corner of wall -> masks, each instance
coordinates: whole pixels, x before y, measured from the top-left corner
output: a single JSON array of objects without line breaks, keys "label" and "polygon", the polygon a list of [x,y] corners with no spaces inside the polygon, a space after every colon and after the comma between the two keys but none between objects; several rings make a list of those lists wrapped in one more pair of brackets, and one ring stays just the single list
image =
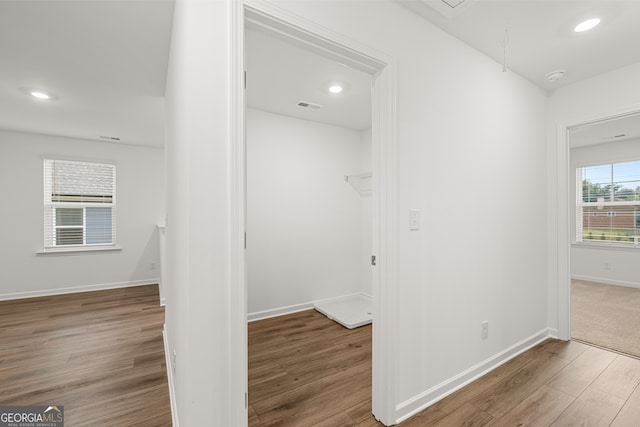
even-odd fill
[{"label": "corner of wall", "polygon": [[175,367],[173,366],[169,344],[169,340],[167,334],[167,329],[165,324],[163,324],[163,340],[167,374],[169,393],[171,409],[172,421],[173,427],[179,427],[179,421],[178,416],[177,403],[175,391],[175,381],[174,377]]}]

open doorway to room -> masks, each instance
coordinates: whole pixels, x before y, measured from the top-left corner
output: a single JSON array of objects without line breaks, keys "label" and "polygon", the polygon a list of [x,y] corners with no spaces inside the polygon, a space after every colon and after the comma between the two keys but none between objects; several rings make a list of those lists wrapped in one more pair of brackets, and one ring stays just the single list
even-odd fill
[{"label": "open doorway to room", "polygon": [[571,277],[570,303],[571,311],[571,338],[640,358],[640,277],[638,271],[640,256],[639,240],[640,236],[640,114],[635,113],[612,119],[608,119],[569,129],[569,180],[571,235],[570,261]]},{"label": "open doorway to room", "polygon": [[[353,68],[367,77],[368,90],[371,96],[367,113],[372,117],[370,131],[347,129],[349,133],[359,133],[359,154],[347,156],[352,162],[352,166],[358,163],[358,168],[354,170],[344,167],[339,167],[342,157],[332,157],[335,162],[327,162],[333,170],[331,180],[335,178],[335,174],[339,171],[340,192],[344,195],[348,193],[350,198],[357,197],[360,205],[360,221],[356,227],[349,227],[349,232],[344,234],[353,234],[354,229],[366,227],[366,220],[362,220],[363,213],[369,211],[371,235],[370,250],[363,264],[356,263],[356,267],[362,271],[369,270],[370,278],[360,282],[361,288],[369,282],[372,295],[372,314],[373,328],[368,326],[370,333],[358,342],[346,344],[351,348],[364,347],[363,342],[372,349],[367,357],[368,367],[359,370],[371,374],[364,387],[354,383],[347,383],[327,400],[313,402],[328,410],[334,400],[337,406],[343,404],[345,394],[350,395],[359,388],[365,388],[366,404],[354,406],[352,411],[345,410],[331,416],[355,418],[370,417],[372,411],[378,419],[388,424],[393,423],[395,419],[394,404],[394,390],[390,368],[393,364],[394,354],[388,349],[393,348],[393,337],[387,332],[393,328],[394,317],[394,295],[387,286],[388,277],[395,275],[395,233],[387,224],[394,223],[395,215],[388,207],[393,205],[395,200],[395,168],[390,160],[395,158],[394,110],[395,88],[393,84],[393,68],[389,59],[365,47],[353,47],[353,42],[341,40],[341,37],[300,18],[279,15],[277,10],[251,3],[251,6],[245,4],[245,37],[249,37],[248,32],[254,30],[288,43],[298,48],[302,47],[310,53],[320,53],[322,57],[332,59],[343,69]],[[251,138],[253,124],[269,127],[277,121],[282,125],[282,121],[299,123],[298,129],[312,126],[321,127],[326,131],[327,127],[340,128],[338,125],[313,123],[306,117],[292,117],[284,112],[261,111],[250,101],[245,115],[247,119],[247,156],[246,160],[247,198],[247,206],[251,205],[252,155]],[[300,195],[306,192],[313,196],[313,192],[309,191],[315,183],[314,179],[309,182],[308,177],[314,178],[314,169],[327,160],[318,154],[306,168],[300,168],[300,162],[290,161],[288,165],[294,165],[298,170],[289,171],[276,167],[274,162],[280,162],[284,159],[291,158],[294,149],[300,149],[294,144],[281,151],[280,157],[265,168],[272,177],[283,173],[285,184],[295,190],[294,199],[301,199]],[[312,301],[295,302],[287,306],[266,308],[256,310],[252,297],[252,277],[262,277],[251,271],[253,265],[266,264],[267,269],[273,267],[273,263],[265,262],[260,256],[252,257],[252,232],[247,229],[247,254],[242,255],[247,273],[247,304],[249,319],[272,316],[276,319],[284,317],[277,315],[300,308],[320,298],[315,297]],[[327,229],[326,220],[318,220],[318,213],[310,213],[316,220],[313,224],[299,229],[303,235],[312,229]],[[249,413],[252,424],[259,420],[257,412],[251,406],[256,397],[255,388],[252,395],[252,382],[250,377],[249,394]],[[338,252],[344,251],[339,241],[326,245],[324,234],[316,243]],[[276,244],[286,244],[283,239],[288,235],[294,234],[293,229],[285,227],[290,221],[285,221],[284,232],[278,234]],[[305,312],[328,322],[333,328],[338,327],[342,331],[350,332],[313,310],[309,310]],[[291,101],[306,108],[314,107],[315,102],[295,96]],[[301,388],[294,393],[289,393],[290,400],[284,406],[300,404]],[[308,411],[302,410],[297,415],[290,413],[286,415],[289,419],[294,416],[307,421],[312,418]],[[294,271],[300,266],[294,261],[284,259],[287,271]],[[314,392],[308,392],[306,396],[315,395],[327,386],[326,377],[324,382],[317,385]],[[366,206],[366,187],[368,178],[371,182],[371,194],[368,208]],[[343,369],[349,369],[354,363],[354,355],[345,357],[348,362],[341,364]],[[330,266],[324,265],[318,270],[307,273],[307,277],[313,278],[318,271],[326,275],[322,269],[336,269]],[[272,349],[282,348],[282,336],[271,342]],[[305,138],[289,134],[286,139],[301,141],[308,138],[309,132],[304,132]],[[381,257],[383,262],[378,262],[376,267],[371,266],[371,254]],[[248,94],[254,77],[251,70],[247,70]],[[326,84],[337,80],[331,77],[323,82],[321,89],[332,91]],[[355,88],[355,83],[348,82],[342,90],[347,93]],[[310,321],[305,330],[310,333],[319,327]],[[268,135],[261,129],[254,129],[252,134],[261,137]],[[315,200],[307,203],[319,209],[324,208],[323,204]],[[247,227],[251,227],[251,207],[247,207]],[[288,215],[295,207],[290,200],[284,212]],[[284,338],[289,342],[302,337],[296,333]],[[265,175],[258,173],[258,178],[253,180],[254,183],[263,183]],[[337,203],[333,200],[326,203],[342,208],[341,204],[353,205],[353,203]],[[330,146],[343,137],[332,137],[327,140]],[[299,258],[303,254],[300,247],[294,245],[294,249],[299,249],[293,254]],[[345,344],[343,337],[334,338],[336,345]],[[314,348],[310,346],[298,346],[296,352]],[[262,211],[258,208],[258,222],[265,219]],[[274,150],[265,155],[259,154],[253,158],[273,156]],[[298,282],[298,288],[294,288],[293,296],[304,287]],[[290,378],[302,382],[300,375],[293,374]],[[332,366],[334,371],[340,372],[340,364]],[[333,354],[331,350],[326,350],[323,357]],[[283,138],[275,138],[276,143],[284,143]],[[280,292],[280,296],[291,297],[287,292]],[[368,160],[366,152],[368,145],[371,154]],[[352,258],[352,254],[347,257],[342,257],[342,262]],[[274,402],[270,401],[264,407],[272,407]],[[265,301],[258,301],[256,306],[264,305]],[[277,207],[276,198],[270,204]],[[308,359],[297,364],[311,363]],[[335,284],[324,281],[329,286],[334,286],[335,292]],[[249,360],[251,365],[251,348],[249,348]],[[271,385],[278,387],[278,379]],[[268,80],[267,87],[272,86],[272,81]],[[326,184],[326,177],[319,182]],[[277,92],[274,98],[282,98]],[[281,189],[277,184],[271,188]],[[367,245],[362,238],[361,245]],[[252,264],[252,258],[259,261]],[[250,120],[253,114],[255,123]],[[325,335],[324,339],[333,339]],[[338,271],[346,266],[339,266]],[[366,330],[361,328],[352,331]],[[317,249],[311,245],[312,251]],[[364,277],[368,273],[360,273]],[[270,388],[272,392],[278,388]],[[267,293],[271,298],[274,294]],[[354,163],[354,158],[360,161]],[[304,185],[305,179],[309,185]],[[266,256],[272,256],[270,251]],[[294,81],[290,78],[287,83]],[[370,169],[362,167],[368,165]],[[307,251],[307,258],[311,257]]]},{"label": "open doorway to room", "polygon": [[[249,425],[293,422],[312,423],[333,418],[338,424],[358,422],[371,417],[371,324],[349,330],[313,309],[315,305],[342,304],[345,318],[334,319],[343,324],[356,316],[356,324],[372,322],[372,276],[370,260],[372,248],[371,76],[256,29],[246,28],[245,35],[247,86],[246,138],[247,190],[247,248],[246,253],[249,359]],[[344,305],[355,298],[361,305]]]}]

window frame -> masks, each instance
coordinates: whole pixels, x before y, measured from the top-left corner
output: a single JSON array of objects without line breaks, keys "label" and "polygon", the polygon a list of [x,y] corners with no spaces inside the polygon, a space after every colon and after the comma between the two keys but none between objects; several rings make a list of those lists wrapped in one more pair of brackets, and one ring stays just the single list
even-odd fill
[{"label": "window frame", "polygon": [[[43,246],[36,254],[46,254],[103,251],[116,251],[122,249],[117,240],[117,231],[116,227],[117,207],[116,187],[117,183],[117,166],[115,162],[89,159],[63,158],[52,156],[43,156],[43,178],[44,200],[43,208],[44,230]],[[79,198],[78,202],[70,200],[64,201],[54,201],[53,188],[53,177],[54,173],[51,164],[57,162],[65,162],[91,164],[109,167],[111,171],[111,194],[102,196],[97,200],[87,201],[81,201],[87,196],[79,195],[66,196],[73,198]],[[111,237],[111,242],[87,243],[87,208],[110,208],[111,223],[108,235]],[[57,225],[56,210],[60,208],[82,209],[82,225]],[[57,232],[61,229],[82,229],[82,244],[57,244]]]},{"label": "window frame", "polygon": [[[640,237],[640,224],[637,220],[637,212],[640,212],[640,199],[636,200],[615,200],[615,185],[620,184],[614,180],[614,176],[612,171],[611,177],[611,181],[604,185],[611,185],[611,192],[606,198],[602,197],[594,201],[585,202],[583,198],[583,178],[582,170],[589,167],[602,166],[610,166],[613,172],[615,165],[640,162],[640,159],[627,159],[622,160],[599,162],[593,162],[577,165],[575,168],[575,226],[574,230],[575,234],[573,241],[574,244],[590,246],[604,246],[609,247],[639,249]],[[588,239],[583,238],[584,228],[585,208],[595,208],[603,211],[602,215],[612,221],[619,216],[617,211],[605,210],[607,208],[619,208],[622,207],[634,207],[633,213],[634,217],[633,221],[634,225],[635,234],[624,237],[634,239],[631,241],[624,241],[604,239]],[[590,218],[600,217],[600,214],[596,211],[591,210]],[[638,172],[638,178],[640,178],[640,169]],[[610,229],[615,228],[610,225]]]}]

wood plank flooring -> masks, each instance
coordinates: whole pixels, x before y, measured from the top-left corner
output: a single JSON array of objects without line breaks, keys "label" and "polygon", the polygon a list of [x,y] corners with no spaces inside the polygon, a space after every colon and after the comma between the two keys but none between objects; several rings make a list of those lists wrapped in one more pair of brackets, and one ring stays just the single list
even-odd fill
[{"label": "wood plank flooring", "polygon": [[371,378],[371,327],[367,326],[351,330],[346,329],[312,309],[294,314],[249,323],[248,331],[249,345],[249,426],[310,426],[314,425],[335,426],[362,425],[377,425],[370,414]]},{"label": "wood plank flooring", "polygon": [[7,301],[0,301],[0,405],[64,405],[66,426],[172,426],[162,332],[164,308],[159,306],[158,286],[151,285],[128,288]]},{"label": "wood plank flooring", "polygon": [[[402,427],[515,426],[593,426],[640,427],[640,360],[576,342],[547,340],[402,423]],[[383,426],[371,416],[371,325],[350,331],[312,310],[249,323],[249,426]]]}]

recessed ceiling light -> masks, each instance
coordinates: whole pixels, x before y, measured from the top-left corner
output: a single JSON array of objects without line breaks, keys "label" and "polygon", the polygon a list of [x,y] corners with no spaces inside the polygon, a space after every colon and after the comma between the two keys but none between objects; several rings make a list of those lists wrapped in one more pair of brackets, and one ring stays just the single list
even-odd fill
[{"label": "recessed ceiling light", "polygon": [[600,18],[592,18],[585,20],[578,24],[574,29],[575,32],[583,32],[591,29],[597,26],[600,22]]},{"label": "recessed ceiling light", "polygon": [[350,88],[349,83],[342,81],[336,80],[326,82],[322,85],[322,89],[325,93],[334,94],[346,93]]},{"label": "recessed ceiling light", "polygon": [[39,91],[33,91],[29,93],[34,97],[40,99],[47,100],[51,98],[49,94]]},{"label": "recessed ceiling light", "polygon": [[39,100],[44,100],[49,101],[56,100],[59,98],[55,94],[41,89],[30,87],[20,87],[20,91],[24,94]]}]

